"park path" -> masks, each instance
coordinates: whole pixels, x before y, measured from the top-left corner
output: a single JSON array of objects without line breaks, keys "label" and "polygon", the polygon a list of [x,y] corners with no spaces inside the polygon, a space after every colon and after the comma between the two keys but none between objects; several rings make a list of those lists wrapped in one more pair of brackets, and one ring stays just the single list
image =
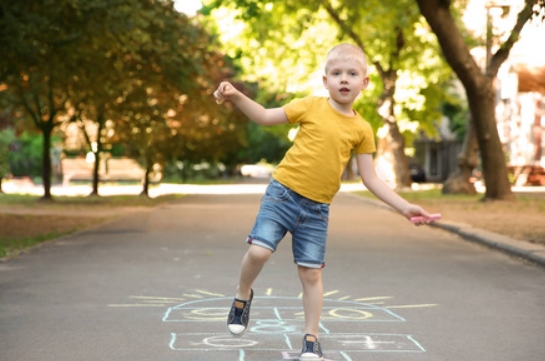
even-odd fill
[{"label": "park path", "polygon": [[[291,258],[290,238],[286,238],[255,284],[255,297],[250,330],[244,337],[236,339],[227,335],[225,318],[236,283],[240,259],[246,249],[244,241],[259,206],[260,195],[196,195],[188,195],[177,202],[128,214],[111,222],[54,241],[16,259],[0,263],[0,360],[5,361],[132,361],[139,360],[244,361],[293,360],[299,351],[302,325],[300,287]],[[545,269],[461,239],[455,235],[433,227],[415,227],[397,214],[347,194],[338,194],[331,210],[327,263],[324,271],[325,295],[321,334],[326,360],[338,361],[375,360],[443,361],[452,360],[535,361],[543,358],[545,347],[541,339],[545,333]]]}]

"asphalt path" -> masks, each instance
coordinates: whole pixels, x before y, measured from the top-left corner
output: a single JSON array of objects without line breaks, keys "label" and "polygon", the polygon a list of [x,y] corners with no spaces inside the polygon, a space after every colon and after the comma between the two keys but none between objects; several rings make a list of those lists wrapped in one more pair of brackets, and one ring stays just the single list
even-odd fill
[{"label": "asphalt path", "polygon": [[[194,361],[257,361],[298,359],[303,328],[300,285],[292,259],[289,235],[283,242],[256,282],[250,331],[240,339],[228,336],[225,320],[235,290],[241,258],[247,247],[244,241],[259,207],[260,195],[196,195],[188,195],[177,202],[126,215],[114,221],[48,243],[16,259],[0,263],[0,361],[137,361],[189,360]],[[325,297],[320,334],[326,360],[343,361],[369,360],[454,361],[530,361],[543,360],[545,353],[545,268],[467,241],[447,231],[431,227],[417,227],[391,211],[346,194],[339,194],[332,205],[326,265],[324,272]]]}]

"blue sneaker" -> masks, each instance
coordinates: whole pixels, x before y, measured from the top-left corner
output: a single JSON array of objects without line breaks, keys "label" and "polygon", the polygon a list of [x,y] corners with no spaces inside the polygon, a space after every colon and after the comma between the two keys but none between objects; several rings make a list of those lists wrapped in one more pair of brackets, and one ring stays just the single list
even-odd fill
[{"label": "blue sneaker", "polygon": [[227,326],[230,333],[235,336],[240,336],[244,334],[247,330],[250,317],[250,311],[251,303],[254,295],[253,288],[251,291],[250,300],[240,300],[236,298],[234,300],[228,317]]},{"label": "blue sneaker", "polygon": [[301,361],[305,361],[309,360],[316,361],[323,361],[323,355],[320,343],[316,336],[310,334],[306,334],[303,339],[303,346],[300,358]]}]

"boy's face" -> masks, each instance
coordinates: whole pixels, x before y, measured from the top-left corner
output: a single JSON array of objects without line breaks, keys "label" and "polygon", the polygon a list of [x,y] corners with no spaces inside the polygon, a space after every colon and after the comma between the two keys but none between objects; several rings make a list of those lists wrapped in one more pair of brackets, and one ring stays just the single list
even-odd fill
[{"label": "boy's face", "polygon": [[351,106],[359,94],[363,90],[368,86],[369,80],[366,74],[366,69],[362,60],[357,58],[333,58],[327,60],[326,69],[326,73],[323,77],[323,82],[325,87],[329,92],[330,98],[337,103]]}]

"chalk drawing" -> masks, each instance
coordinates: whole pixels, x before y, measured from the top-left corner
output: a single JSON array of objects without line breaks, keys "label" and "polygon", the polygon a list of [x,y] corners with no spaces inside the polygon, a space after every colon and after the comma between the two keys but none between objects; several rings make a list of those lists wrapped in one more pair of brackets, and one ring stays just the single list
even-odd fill
[{"label": "chalk drawing", "polygon": [[[322,321],[363,322],[405,322],[404,319],[387,308],[365,303],[347,300],[324,299]],[[210,322],[225,321],[233,297],[223,297],[189,301],[169,308],[163,316],[163,322]],[[268,320],[281,320],[296,323],[304,322],[304,315],[302,311],[301,301],[299,298],[270,296],[254,296],[255,301],[252,306],[252,319],[259,314],[259,319]]]},{"label": "chalk drawing", "polygon": [[234,338],[229,335],[222,335],[220,336],[214,336],[203,339],[202,343],[208,346],[212,346],[218,348],[239,348],[252,347],[257,345],[257,341],[247,339],[243,339],[239,338],[239,339]]},{"label": "chalk drawing", "polygon": [[[256,293],[252,307],[251,323],[248,332],[242,337],[232,337],[226,330],[226,320],[233,297],[203,290],[195,290],[178,297],[129,296],[133,303],[107,305],[111,307],[166,307],[162,321],[178,328],[175,332],[170,331],[168,346],[171,350],[184,352],[184,356],[190,357],[191,353],[214,352],[233,353],[238,356],[238,361],[245,361],[254,352],[262,353],[267,352],[281,356],[283,360],[298,360],[304,323],[301,300],[302,295],[295,297],[275,296],[273,288],[267,288],[261,296]],[[324,361],[351,361],[362,358],[358,354],[369,352],[406,353],[426,353],[424,347],[411,336],[406,334],[361,332],[346,333],[345,330],[361,330],[369,327],[374,323],[406,323],[406,319],[395,313],[392,309],[412,309],[438,306],[434,304],[411,304],[385,305],[394,297],[388,296],[365,297],[353,299],[349,296],[341,296],[339,289],[324,293],[323,310],[320,325],[320,336],[324,349]]]},{"label": "chalk drawing", "polygon": [[[299,355],[300,357],[300,353],[298,352],[289,351],[285,351],[281,353],[284,360],[300,360]],[[324,358],[323,361],[334,361],[336,360],[332,360],[325,358]]]},{"label": "chalk drawing", "polygon": [[[250,332],[246,336],[235,338],[227,334],[211,336],[207,333],[172,333],[169,345],[172,350],[181,351],[226,351],[240,349],[248,350],[278,352],[282,354],[298,354],[302,336],[301,332],[280,334],[254,334]],[[334,355],[339,355],[341,351],[347,354],[353,353],[370,352],[422,353],[426,350],[409,335],[398,334],[350,333],[337,333],[333,334],[325,334],[320,337],[322,344],[327,345],[325,352],[330,359]],[[298,345],[295,349],[291,345]]]},{"label": "chalk drawing", "polygon": [[[233,296],[227,297],[209,292],[209,296],[216,296],[205,298],[206,292],[201,290],[197,297],[167,308],[163,316],[163,322],[183,325],[179,332],[171,333],[169,347],[175,351],[192,352],[237,352],[239,361],[245,361],[249,351],[279,353],[284,360],[298,360],[302,334],[304,327],[304,318],[300,297],[289,297],[273,296],[273,288],[267,288],[263,296],[255,295],[252,307],[252,315],[249,330],[243,337],[234,338],[225,331],[225,324]],[[346,325],[352,323],[386,323],[407,322],[404,318],[395,313],[387,306],[378,306],[392,299],[391,295],[353,299],[347,296],[332,298],[340,292],[336,290],[324,294],[323,310],[320,326],[322,343],[325,350],[324,361],[352,361],[359,353],[366,352],[424,353],[425,349],[410,335],[390,333],[348,333],[339,331],[357,327]],[[397,305],[390,308],[415,308],[436,306],[433,304]],[[186,297],[193,294],[184,294]]]}]

